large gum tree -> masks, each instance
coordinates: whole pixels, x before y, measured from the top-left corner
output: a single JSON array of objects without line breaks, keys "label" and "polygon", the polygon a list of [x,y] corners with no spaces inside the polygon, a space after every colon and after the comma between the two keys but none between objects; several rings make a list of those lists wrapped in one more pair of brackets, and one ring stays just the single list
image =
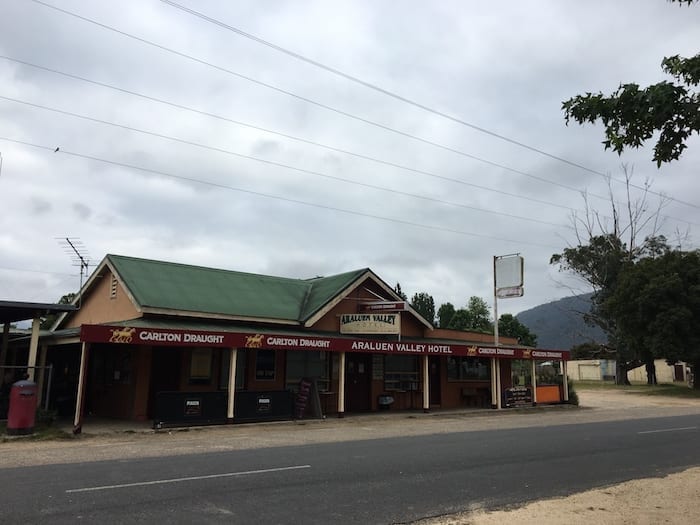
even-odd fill
[{"label": "large gum tree", "polygon": [[583,314],[587,323],[601,327],[608,340],[603,342],[616,360],[616,384],[628,384],[627,371],[646,363],[650,377],[655,376],[652,356],[641,347],[630,344],[630,339],[622,336],[615,315],[609,310],[607,300],[616,290],[623,269],[646,258],[655,256],[667,250],[666,238],[660,234],[660,213],[666,201],[662,198],[656,207],[651,206],[648,199],[649,182],[645,183],[645,192],[636,199],[630,194],[632,171],[623,166],[626,185],[626,194],[622,204],[616,199],[610,185],[609,196],[610,207],[609,216],[592,209],[584,193],[585,209],[582,214],[573,214],[572,219],[576,242],[559,253],[552,255],[550,262],[562,271],[570,273],[581,279],[593,291],[591,311]]},{"label": "large gum tree", "polygon": [[[696,379],[700,370],[700,276],[700,251],[687,252],[668,250],[661,254],[645,258],[634,264],[625,265],[621,270],[615,290],[608,295],[603,308],[616,319],[619,336],[630,346],[642,348],[654,358],[664,358],[670,363],[682,361],[690,363]],[[694,381],[694,389],[700,389],[700,381]]]}]

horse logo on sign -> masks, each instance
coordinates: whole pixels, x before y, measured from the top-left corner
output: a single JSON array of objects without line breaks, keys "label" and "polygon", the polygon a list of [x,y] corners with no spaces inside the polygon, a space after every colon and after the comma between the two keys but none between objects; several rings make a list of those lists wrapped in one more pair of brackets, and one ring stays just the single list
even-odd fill
[{"label": "horse logo on sign", "polygon": [[245,347],[250,348],[261,348],[263,341],[263,334],[255,334],[257,335],[246,336]]},{"label": "horse logo on sign", "polygon": [[109,340],[110,343],[117,343],[128,344],[132,342],[132,338],[135,328],[131,328],[111,329],[112,334]]}]

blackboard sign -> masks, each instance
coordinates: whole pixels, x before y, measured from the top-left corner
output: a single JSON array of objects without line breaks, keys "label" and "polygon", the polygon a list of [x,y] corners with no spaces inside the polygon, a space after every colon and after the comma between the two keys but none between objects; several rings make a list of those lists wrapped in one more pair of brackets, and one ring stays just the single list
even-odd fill
[{"label": "blackboard sign", "polygon": [[520,386],[505,389],[504,394],[504,407],[509,408],[509,407],[528,406],[532,405],[532,387]]},{"label": "blackboard sign", "polygon": [[306,379],[302,379],[299,384],[299,390],[296,397],[295,406],[295,415],[297,419],[302,419],[307,407],[311,393],[311,388],[312,384],[310,380]]}]

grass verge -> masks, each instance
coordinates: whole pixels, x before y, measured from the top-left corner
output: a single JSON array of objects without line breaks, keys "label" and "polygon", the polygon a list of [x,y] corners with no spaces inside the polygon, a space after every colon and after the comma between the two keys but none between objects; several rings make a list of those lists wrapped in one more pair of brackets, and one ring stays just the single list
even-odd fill
[{"label": "grass verge", "polygon": [[645,383],[634,382],[630,385],[617,385],[613,382],[605,381],[575,381],[574,384],[580,390],[611,390],[631,392],[638,394],[653,396],[661,396],[687,398],[695,398],[700,399],[700,390],[693,389],[682,383],[675,383],[652,385],[648,385]]},{"label": "grass verge", "polygon": [[71,433],[67,432],[51,425],[35,425],[34,434],[22,436],[8,436],[6,432],[7,426],[7,422],[0,422],[0,441],[2,443],[19,439],[37,441],[67,439],[73,439],[76,437]]}]

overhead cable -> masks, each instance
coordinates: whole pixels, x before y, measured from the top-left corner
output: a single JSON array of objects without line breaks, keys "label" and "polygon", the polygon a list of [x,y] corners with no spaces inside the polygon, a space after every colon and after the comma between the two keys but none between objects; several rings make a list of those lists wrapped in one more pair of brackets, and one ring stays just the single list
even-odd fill
[{"label": "overhead cable", "polygon": [[558,227],[568,228],[572,227],[528,217],[520,216],[494,210],[481,208],[460,203],[453,202],[376,185],[353,180],[274,161],[240,153],[233,151],[155,132],[92,117],[51,107],[0,95],[0,99],[84,120],[114,127],[171,141],[225,154],[281,168],[324,178],[335,181],[409,197],[455,207],[486,213]]},{"label": "overhead cable", "polygon": [[[580,193],[581,189],[512,168],[510,168],[452,147],[444,145],[348,112],[322,103],[262,81],[253,78],[224,67],[162,45],[83,16],[47,3],[40,0],[30,0],[33,2],[108,30],[137,41],[186,59],[231,75],[241,79],[337,114],[372,126],[461,156],[482,162],[545,183]],[[608,200],[605,196],[589,194],[599,199]],[[600,171],[595,174],[602,174]]]},{"label": "overhead cable", "polygon": [[[295,141],[380,164],[442,180],[455,183],[520,199],[572,211],[577,211],[573,208],[557,203],[476,184],[460,179],[450,177],[419,169],[322,143],[238,120],[148,95],[84,77],[6,56],[0,54],[0,58],[30,67],[102,87],[200,115],[271,134]],[[503,169],[510,170],[507,166],[497,165]],[[606,198],[601,196],[597,198]]]},{"label": "overhead cable", "polygon": [[[235,27],[224,22],[170,0],[160,0],[161,2],[227,30],[287,55],[297,60],[304,62],[372,90],[437,116],[506,142],[588,172],[608,178],[616,182],[627,185],[629,181],[612,177],[607,174],[554,154],[511,138],[488,129],[466,121],[460,118],[431,107],[373,83],[359,78],[336,68],[322,63]],[[639,190],[645,188],[631,185]]]},{"label": "overhead cable", "polygon": [[[429,225],[392,217],[388,217],[316,203],[246,189],[206,180],[171,173],[117,161],[71,151],[61,148],[60,154],[117,166],[125,168],[175,179],[222,189],[290,203],[358,216],[435,231],[443,232],[516,244],[542,247],[559,251],[560,247],[538,243],[529,242],[492,236],[474,232],[459,230],[433,225]],[[56,147],[49,145],[42,145],[22,140],[0,136],[0,140],[44,150],[53,153]]]}]

